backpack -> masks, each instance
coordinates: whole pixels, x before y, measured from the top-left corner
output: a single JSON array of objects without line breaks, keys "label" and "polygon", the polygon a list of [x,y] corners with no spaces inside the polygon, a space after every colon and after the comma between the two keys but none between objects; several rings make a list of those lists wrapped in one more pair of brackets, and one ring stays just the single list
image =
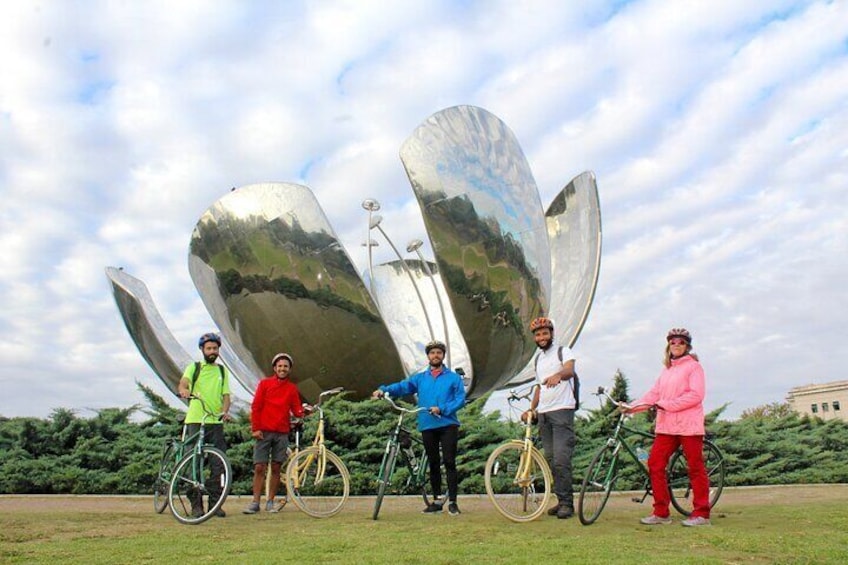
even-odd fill
[{"label": "backpack", "polygon": [[[580,399],[579,395],[580,387],[580,382],[577,373],[575,372],[571,380],[572,380],[573,395],[575,399],[575,411],[580,408]],[[563,346],[559,346],[557,351],[560,364],[562,364],[563,360]],[[535,358],[534,365],[534,370],[538,370],[538,363],[539,355],[537,354]]]},{"label": "backpack", "polygon": [[[193,393],[193,390],[201,369],[201,362],[194,362],[194,371],[191,379],[190,392]],[[222,385],[225,377],[225,369],[223,365],[218,365],[220,372],[220,376]]]}]

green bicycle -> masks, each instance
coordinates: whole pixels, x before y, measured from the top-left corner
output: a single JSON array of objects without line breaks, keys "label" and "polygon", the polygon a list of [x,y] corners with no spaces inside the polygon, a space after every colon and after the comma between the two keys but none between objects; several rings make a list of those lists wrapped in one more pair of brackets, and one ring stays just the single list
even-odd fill
[{"label": "green bicycle", "polygon": [[[582,483],[576,511],[582,525],[589,525],[595,522],[602,512],[617,481],[625,469],[626,461],[622,457],[622,452],[631,458],[646,491],[639,497],[631,498],[633,502],[642,503],[651,493],[651,485],[647,467],[647,452],[642,449],[640,444],[654,441],[655,434],[625,425],[629,415],[620,412],[613,432],[591,461]],[[678,448],[671,458],[667,469],[669,493],[673,507],[683,515],[689,516],[693,508],[691,497],[692,491],[688,476],[688,467],[682,449]],[[716,504],[724,487],[725,474],[724,455],[713,442],[705,438],[703,444],[703,455],[710,485],[709,503],[711,508]],[[614,403],[619,404],[603,387],[599,387],[596,396],[605,396]]]},{"label": "green bicycle", "polygon": [[[205,426],[208,421],[220,420],[221,415],[210,413],[204,401],[198,396],[192,394],[190,398],[199,400],[203,409],[203,415],[199,430],[190,436],[181,440],[172,440],[165,446],[159,474],[154,493],[154,507],[158,512],[161,505],[161,485],[164,480],[168,480],[167,504],[176,520],[183,524],[196,525],[208,520],[223,506],[232,485],[233,475],[230,463],[226,455],[220,450],[205,442]],[[181,453],[182,457],[174,464],[173,462]]]},{"label": "green bicycle", "polygon": [[[426,408],[409,409],[395,403],[387,393],[382,396],[399,414],[396,424],[388,438],[378,475],[378,489],[372,519],[377,520],[384,497],[392,482],[399,458],[405,470],[405,477],[396,488],[399,493],[408,492],[420,493],[425,504],[428,505],[439,497],[432,493],[429,478],[429,461],[420,438],[403,426],[404,418],[409,415],[416,414]],[[447,500],[447,491],[445,491],[440,499]]]}]

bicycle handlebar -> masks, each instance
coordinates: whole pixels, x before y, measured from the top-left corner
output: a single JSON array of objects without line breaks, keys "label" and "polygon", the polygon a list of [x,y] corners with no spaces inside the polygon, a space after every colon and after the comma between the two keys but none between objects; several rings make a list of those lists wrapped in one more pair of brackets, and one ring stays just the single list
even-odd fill
[{"label": "bicycle handlebar", "polygon": [[506,400],[511,403],[527,399],[531,397],[535,390],[539,385],[535,384],[528,388],[526,393],[522,394],[518,394],[517,390],[513,389],[510,392]]},{"label": "bicycle handlebar", "polygon": [[642,404],[630,405],[625,402],[617,400],[610,395],[607,388],[606,390],[603,386],[599,386],[597,390],[594,394],[596,396],[604,396],[608,399],[614,404],[619,407],[624,407],[630,409],[645,407],[649,408],[654,407],[660,408],[656,404],[640,403]]},{"label": "bicycle handlebar", "polygon": [[189,400],[197,400],[200,402],[202,410],[204,413],[204,422],[207,416],[211,418],[221,420],[225,413],[216,414],[210,411],[206,403],[200,395],[193,393],[188,396]]},{"label": "bicycle handlebar", "polygon": [[428,409],[424,407],[418,407],[414,409],[411,409],[400,406],[394,402],[389,394],[385,393],[384,392],[382,398],[386,400],[395,410],[406,413],[414,414]]}]

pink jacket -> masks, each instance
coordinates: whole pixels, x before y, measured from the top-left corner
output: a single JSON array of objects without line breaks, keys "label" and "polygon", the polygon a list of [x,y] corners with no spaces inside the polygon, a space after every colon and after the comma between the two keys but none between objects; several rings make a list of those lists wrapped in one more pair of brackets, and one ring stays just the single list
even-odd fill
[{"label": "pink jacket", "polygon": [[655,404],[660,408],[657,412],[655,432],[663,434],[687,436],[704,435],[704,416],[703,401],[705,394],[705,381],[703,369],[699,362],[687,355],[671,361],[671,367],[664,369],[651,389],[633,404]]}]

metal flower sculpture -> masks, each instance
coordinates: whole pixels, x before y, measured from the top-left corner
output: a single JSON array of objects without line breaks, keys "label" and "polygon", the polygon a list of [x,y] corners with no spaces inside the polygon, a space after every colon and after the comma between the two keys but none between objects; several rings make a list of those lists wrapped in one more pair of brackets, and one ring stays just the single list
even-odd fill
[{"label": "metal flower sculpture", "polygon": [[[601,241],[600,211],[594,175],[585,172],[569,183],[544,212],[529,166],[513,133],[497,117],[479,107],[459,106],[440,111],[423,122],[403,144],[400,154],[423,215],[436,261],[423,258],[420,239],[411,241],[405,250],[418,258],[406,260],[382,228],[378,201],[365,199],[369,231],[380,231],[399,259],[375,267],[371,260],[371,237],[366,243],[369,254],[367,282],[361,278],[310,189],[290,183],[268,183],[240,187],[221,198],[201,216],[191,238],[188,269],[202,300],[225,338],[222,359],[246,390],[253,391],[275,352],[286,350],[294,356],[299,389],[310,400],[329,387],[344,386],[362,398],[377,386],[421,366],[423,344],[436,337],[449,343],[448,364],[463,369],[471,398],[533,377],[529,362],[536,347],[526,327],[531,319],[544,313],[556,319],[558,341],[571,346],[576,341],[591,306],[599,269]],[[182,368],[192,360],[167,329],[142,281],[111,267],[106,269],[121,316],[138,348],[156,374],[175,392]]]}]

